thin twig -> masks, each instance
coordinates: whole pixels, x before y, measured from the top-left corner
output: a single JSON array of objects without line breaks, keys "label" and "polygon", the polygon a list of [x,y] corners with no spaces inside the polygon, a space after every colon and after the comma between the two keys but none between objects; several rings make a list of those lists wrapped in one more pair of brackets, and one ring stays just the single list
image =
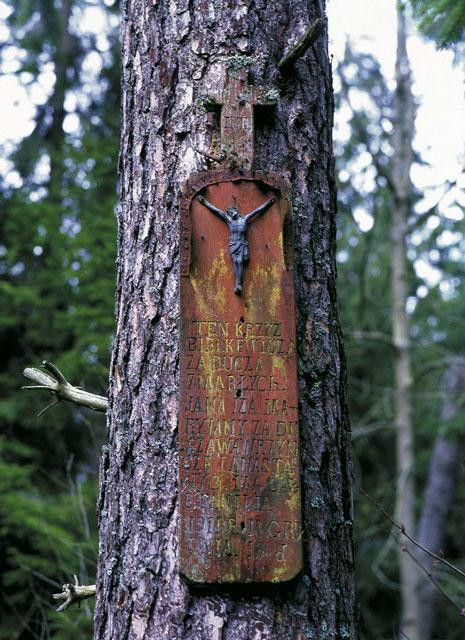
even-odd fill
[{"label": "thin twig", "polygon": [[65,377],[63,373],[59,370],[57,366],[52,363],[48,361],[43,361],[43,367],[51,373],[53,377],[63,384],[68,384],[68,382]]},{"label": "thin twig", "polygon": [[369,424],[365,426],[357,427],[352,427],[352,441],[359,437],[370,435],[382,429],[388,428],[392,428],[392,421],[385,420],[382,420]]},{"label": "thin twig", "polygon": [[358,341],[365,340],[376,341],[381,342],[387,345],[392,348],[394,348],[394,344],[391,336],[380,331],[371,331],[355,330],[353,331],[344,331],[344,335],[348,336]]},{"label": "thin twig", "polygon": [[40,417],[45,414],[48,410],[52,408],[59,403],[59,401],[56,397],[55,399],[37,414],[37,417]]},{"label": "thin twig", "polygon": [[463,608],[451,597],[434,577],[430,571],[412,554],[408,548],[401,544],[402,551],[406,553],[422,570],[427,576],[438,591],[457,609],[462,617],[465,615]]},{"label": "thin twig", "polygon": [[290,51],[282,57],[277,66],[280,71],[282,71],[295,63],[299,58],[303,56],[308,49],[317,39],[323,32],[326,22],[326,20],[322,18],[318,18],[309,28],[302,37]]},{"label": "thin twig", "polygon": [[462,577],[465,578],[465,573],[449,561],[426,548],[407,533],[404,526],[400,524],[369,494],[359,486],[359,492],[373,504],[391,523],[397,529],[415,546],[434,559],[443,564]]}]

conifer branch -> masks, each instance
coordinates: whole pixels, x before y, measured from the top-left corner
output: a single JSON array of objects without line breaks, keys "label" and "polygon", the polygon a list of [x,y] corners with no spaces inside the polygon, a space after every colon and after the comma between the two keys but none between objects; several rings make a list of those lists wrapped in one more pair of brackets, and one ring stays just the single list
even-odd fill
[{"label": "conifer branch", "polygon": [[38,414],[40,416],[56,404],[61,400],[65,400],[84,407],[89,408],[95,411],[105,412],[108,405],[108,401],[106,397],[87,392],[70,384],[66,379],[62,372],[52,363],[45,361],[42,364],[47,373],[35,368],[27,368],[23,371],[23,375],[37,384],[33,385],[23,386],[22,390],[46,390],[52,393],[54,400]]}]

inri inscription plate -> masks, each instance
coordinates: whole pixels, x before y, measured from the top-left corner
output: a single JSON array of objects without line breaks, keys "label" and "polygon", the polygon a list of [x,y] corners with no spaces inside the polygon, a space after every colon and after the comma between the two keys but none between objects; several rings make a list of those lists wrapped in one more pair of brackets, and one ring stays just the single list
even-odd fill
[{"label": "inri inscription plate", "polygon": [[243,176],[226,171],[199,174],[187,184],[181,204],[181,340],[180,359],[181,381],[181,408],[179,426],[180,462],[180,573],[195,583],[276,582],[292,579],[301,570],[301,513],[298,433],[294,291],[291,219],[287,182],[270,172],[256,172]]}]

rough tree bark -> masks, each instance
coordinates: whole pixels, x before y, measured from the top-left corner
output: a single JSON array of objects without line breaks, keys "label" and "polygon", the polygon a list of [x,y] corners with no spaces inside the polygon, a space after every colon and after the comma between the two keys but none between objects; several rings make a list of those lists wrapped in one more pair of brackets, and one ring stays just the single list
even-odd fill
[{"label": "rough tree bark", "polygon": [[[265,640],[356,638],[354,595],[350,444],[345,398],[345,374],[335,290],[335,192],[331,134],[333,103],[326,34],[280,80],[276,63],[325,9],[321,0],[249,0],[207,2],[128,0],[125,5],[122,29],[123,59],[123,106],[121,152],[121,195],[116,312],[117,326],[112,359],[108,421],[108,442],[101,459],[100,543],[95,630],[95,639]],[[294,582],[285,585],[206,589],[189,588],[178,575],[177,551],[178,279],[178,196],[181,183],[192,173],[215,165],[197,149],[209,153],[215,123],[202,108],[205,94],[222,89],[228,64],[250,64],[250,81],[280,85],[281,96],[276,109],[257,115],[255,167],[278,171],[290,178],[294,191],[299,367],[305,570]]]},{"label": "rough tree bark", "polygon": [[[441,422],[443,426],[436,440],[430,463],[427,483],[424,494],[423,506],[418,527],[417,539],[420,544],[438,555],[444,542],[448,515],[454,501],[458,472],[461,461],[462,448],[459,443],[446,436],[447,421],[455,417],[459,412],[465,389],[465,357],[456,357],[450,365],[444,376],[444,390],[445,396],[441,414]],[[429,640],[433,631],[437,590],[427,576],[422,575],[419,582],[420,606],[420,631],[422,640]],[[433,570],[435,561],[430,555],[419,552],[419,559],[428,572]]]},{"label": "rough tree bark", "polygon": [[[391,239],[392,243],[391,286],[393,301],[392,329],[395,354],[395,376],[394,385],[397,464],[396,519],[403,524],[407,532],[411,535],[416,531],[415,507],[413,433],[411,391],[412,383],[410,349],[410,329],[406,306],[408,294],[408,278],[406,237],[411,206],[412,187],[410,173],[413,157],[413,142],[415,109],[411,86],[412,82],[406,44],[406,28],[405,9],[402,3],[397,3],[398,26],[397,33],[397,50],[395,71],[396,83],[394,102],[393,165],[394,206],[392,217]],[[419,629],[419,606],[417,588],[417,567],[408,553],[414,554],[415,550],[408,540],[403,540],[399,550],[402,613],[401,632],[411,640],[420,640]]]}]

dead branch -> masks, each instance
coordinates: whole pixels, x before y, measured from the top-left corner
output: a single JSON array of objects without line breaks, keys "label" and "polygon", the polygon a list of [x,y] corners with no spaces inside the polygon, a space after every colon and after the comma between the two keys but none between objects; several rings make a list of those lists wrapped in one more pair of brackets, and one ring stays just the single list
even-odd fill
[{"label": "dead branch", "polygon": [[42,410],[38,415],[42,415],[49,409],[54,406],[61,400],[65,400],[81,406],[101,412],[105,412],[108,405],[108,401],[106,397],[90,393],[83,390],[70,384],[59,369],[52,363],[45,361],[42,364],[47,373],[35,368],[27,368],[23,371],[23,375],[37,384],[33,385],[23,386],[22,390],[42,390],[49,391],[53,397],[53,401]]},{"label": "dead branch", "polygon": [[309,28],[290,51],[282,57],[277,66],[281,72],[295,63],[299,58],[303,56],[308,49],[317,39],[323,32],[326,23],[326,19],[318,18]]},{"label": "dead branch", "polygon": [[96,585],[80,585],[77,576],[74,574],[74,584],[69,583],[63,585],[61,593],[52,594],[53,599],[58,600],[65,600],[57,609],[57,612],[63,612],[72,604],[77,602],[79,603],[83,600],[95,596],[96,590]]}]

